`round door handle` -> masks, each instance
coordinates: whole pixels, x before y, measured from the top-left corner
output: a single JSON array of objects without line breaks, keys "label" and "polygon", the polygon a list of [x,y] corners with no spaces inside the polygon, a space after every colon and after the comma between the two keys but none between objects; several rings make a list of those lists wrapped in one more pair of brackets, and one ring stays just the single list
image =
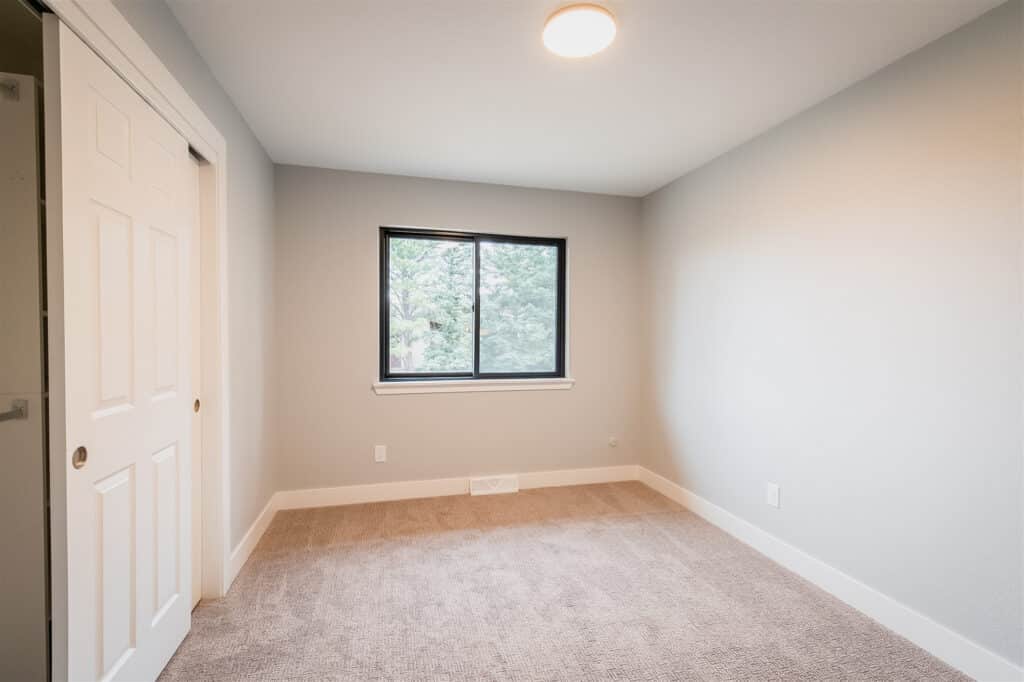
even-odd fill
[{"label": "round door handle", "polygon": [[83,446],[79,446],[74,450],[71,461],[72,465],[75,469],[82,469],[85,465],[87,461],[88,455],[87,449]]},{"label": "round door handle", "polygon": [[201,404],[199,398],[195,399],[193,405],[193,409],[195,413],[199,413],[200,412]]}]

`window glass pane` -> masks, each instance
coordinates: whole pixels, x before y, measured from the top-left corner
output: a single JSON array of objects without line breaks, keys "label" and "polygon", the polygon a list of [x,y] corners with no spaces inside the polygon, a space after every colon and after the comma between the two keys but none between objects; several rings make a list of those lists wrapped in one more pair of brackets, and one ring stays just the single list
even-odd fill
[{"label": "window glass pane", "polygon": [[481,242],[480,250],[480,373],[505,373],[552,372],[556,370],[558,251],[556,246],[499,242]]},{"label": "window glass pane", "polygon": [[436,239],[390,237],[389,242],[389,366],[392,373],[473,373],[474,246],[471,242]]}]

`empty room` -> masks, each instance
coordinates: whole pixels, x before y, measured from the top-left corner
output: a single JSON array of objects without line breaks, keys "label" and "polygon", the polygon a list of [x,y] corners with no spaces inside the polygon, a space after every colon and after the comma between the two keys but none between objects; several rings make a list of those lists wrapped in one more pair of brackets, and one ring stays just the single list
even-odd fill
[{"label": "empty room", "polygon": [[1024,681],[1024,0],[119,0],[0,0],[0,450],[5,466],[0,481],[0,681],[225,682],[253,680]]}]

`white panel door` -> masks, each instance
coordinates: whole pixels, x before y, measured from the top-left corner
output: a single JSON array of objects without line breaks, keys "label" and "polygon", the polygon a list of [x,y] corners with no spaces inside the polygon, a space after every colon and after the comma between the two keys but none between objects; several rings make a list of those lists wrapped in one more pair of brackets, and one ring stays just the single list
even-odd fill
[{"label": "white panel door", "polygon": [[[186,141],[62,23],[59,28],[62,255],[64,302],[68,598],[68,669],[71,680],[154,680],[189,630],[191,598],[191,335],[190,292],[193,191],[189,186],[191,169]],[[87,454],[76,467],[75,451],[80,445]]]}]

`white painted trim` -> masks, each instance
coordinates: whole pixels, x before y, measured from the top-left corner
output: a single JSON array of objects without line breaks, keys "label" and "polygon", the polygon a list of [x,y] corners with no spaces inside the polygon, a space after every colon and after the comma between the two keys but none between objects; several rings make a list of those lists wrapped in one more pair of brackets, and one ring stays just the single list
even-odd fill
[{"label": "white painted trim", "polygon": [[519,489],[528,489],[592,484],[638,480],[638,465],[620,465],[616,466],[533,472],[519,474]]},{"label": "white painted trim", "polygon": [[228,321],[228,264],[226,194],[226,162],[223,155],[199,169],[200,194],[201,262],[201,379],[200,395],[204,412],[202,421],[202,515],[203,519],[202,598],[218,598],[225,595],[231,583],[229,565],[231,501],[230,474],[230,421]]},{"label": "white painted trim", "polygon": [[266,531],[278,509],[276,505],[276,495],[272,495],[265,506],[241,540],[231,553],[228,565],[228,577],[227,582],[230,587]]},{"label": "white painted trim", "polygon": [[1024,680],[1024,669],[901,603],[782,540],[660,475],[640,466],[638,472],[640,481],[683,506],[781,565],[797,574],[952,666],[977,679],[987,681]]},{"label": "white painted trim", "polygon": [[452,478],[391,482],[323,488],[279,491],[273,496],[278,509],[296,509],[344,505],[469,494],[469,477]]},{"label": "white painted trim", "polygon": [[568,390],[574,386],[575,380],[570,378],[538,379],[496,379],[405,381],[375,382],[372,386],[377,395],[481,392],[539,390]]},{"label": "white painted trim", "polygon": [[[476,476],[392,482],[311,489],[278,491],[274,496],[275,509],[294,509],[447,496],[469,494],[469,481]],[[631,480],[637,480],[637,467],[633,465],[521,473],[517,475],[520,489],[576,485]]]}]

